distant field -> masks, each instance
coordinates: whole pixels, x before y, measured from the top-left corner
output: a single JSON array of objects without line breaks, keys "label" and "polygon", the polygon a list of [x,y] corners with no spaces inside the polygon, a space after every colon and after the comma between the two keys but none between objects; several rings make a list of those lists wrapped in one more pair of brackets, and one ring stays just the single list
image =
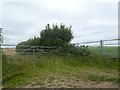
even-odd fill
[{"label": "distant field", "polygon": [[3,48],[2,50],[3,54],[8,55],[15,55],[16,53],[15,49],[16,50],[15,48]]},{"label": "distant field", "polygon": [[[104,46],[103,49],[103,55],[111,57],[118,57],[118,47],[116,46]],[[91,46],[90,45],[89,50],[96,54],[100,55],[100,47],[95,46]]]},{"label": "distant field", "polygon": [[[118,60],[114,60],[111,58],[95,56],[91,57],[85,57],[81,56],[77,57],[70,56],[66,56],[46,55],[41,56],[37,55],[16,55],[15,49],[5,49],[3,50],[6,55],[12,55],[12,57],[8,57],[4,55],[3,56],[3,87],[11,87],[30,88],[36,88],[40,87],[47,88],[59,88],[72,87],[76,88],[80,87],[85,88],[89,87],[90,88],[94,88],[96,87],[101,88],[117,87],[118,85]],[[116,50],[113,48],[112,47],[113,50],[110,51]],[[92,48],[95,50],[92,46],[91,50]],[[109,48],[106,49],[109,50]]]}]

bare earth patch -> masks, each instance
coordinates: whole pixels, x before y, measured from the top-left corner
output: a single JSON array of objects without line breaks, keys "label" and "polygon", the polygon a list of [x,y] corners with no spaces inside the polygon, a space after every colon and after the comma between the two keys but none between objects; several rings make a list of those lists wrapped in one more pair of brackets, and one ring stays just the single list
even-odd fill
[{"label": "bare earth patch", "polygon": [[116,82],[116,84],[111,82],[105,82],[97,83],[94,81],[84,81],[79,79],[75,79],[70,77],[60,76],[56,75],[54,76],[50,76],[49,78],[49,75],[46,79],[42,80],[35,79],[29,84],[22,87],[27,88],[117,88],[118,86]]}]

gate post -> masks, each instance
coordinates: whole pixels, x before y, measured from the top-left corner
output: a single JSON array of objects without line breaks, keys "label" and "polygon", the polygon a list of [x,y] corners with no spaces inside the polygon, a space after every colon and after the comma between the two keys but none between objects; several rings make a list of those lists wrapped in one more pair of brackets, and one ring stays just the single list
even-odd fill
[{"label": "gate post", "polygon": [[103,56],[103,40],[100,40],[100,55]]},{"label": "gate post", "polygon": [[1,46],[3,42],[3,38],[2,31],[3,28],[0,28],[0,89],[2,89],[2,58],[3,50]]},{"label": "gate post", "polygon": [[33,46],[33,56],[35,53],[35,46]]}]

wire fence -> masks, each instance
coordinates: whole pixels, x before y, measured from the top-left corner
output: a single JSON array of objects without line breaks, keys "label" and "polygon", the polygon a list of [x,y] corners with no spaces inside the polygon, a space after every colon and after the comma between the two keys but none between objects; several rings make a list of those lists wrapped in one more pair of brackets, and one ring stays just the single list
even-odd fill
[{"label": "wire fence", "polygon": [[94,53],[98,54],[102,56],[104,55],[105,56],[113,57],[114,58],[118,58],[118,50],[120,43],[119,44],[120,40],[120,39],[111,39],[107,40],[102,40],[89,42],[77,43],[76,44],[77,46],[86,45],[84,46],[89,46],[89,50],[93,52]]},{"label": "wire fence", "polygon": [[[111,39],[109,40],[105,40],[93,41],[89,42],[75,43],[71,43],[78,47],[82,46],[85,45],[83,46],[88,46],[88,49],[92,52],[99,55],[104,56],[102,55],[111,57],[116,58],[118,58],[118,48],[120,44],[119,43],[120,39]],[[18,51],[20,55],[21,52],[21,54],[23,53],[25,54],[24,52],[26,52],[26,54],[30,54],[32,55],[36,54],[41,55],[39,54],[44,54],[50,51],[51,50],[55,49],[55,47],[45,46],[33,46],[23,45],[19,45],[19,47],[23,47],[25,48],[16,49],[16,45],[2,44],[1,43],[2,51],[2,52],[6,54],[7,55],[13,55],[17,54]]]}]

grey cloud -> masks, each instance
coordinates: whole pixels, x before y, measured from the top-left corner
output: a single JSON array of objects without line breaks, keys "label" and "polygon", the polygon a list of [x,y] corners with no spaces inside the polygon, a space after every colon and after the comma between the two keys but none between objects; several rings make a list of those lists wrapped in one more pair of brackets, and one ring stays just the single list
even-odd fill
[{"label": "grey cloud", "polygon": [[[96,40],[110,38],[117,38],[118,34],[117,36],[117,3],[98,3],[94,2],[90,3],[83,3],[82,6],[79,6],[80,3],[76,4],[78,5],[77,7],[79,8],[72,8],[67,11],[67,9],[64,10],[64,8],[60,9],[55,9],[47,7],[44,3],[38,4],[31,2],[18,2],[20,3],[13,2],[9,3],[9,2],[3,4],[3,16],[2,20],[4,31],[3,30],[4,36],[4,43],[13,43],[17,44],[18,42],[26,40],[33,37],[34,36],[39,36],[40,31],[44,28],[47,23],[53,24],[51,23],[56,23],[60,24],[61,22],[69,26],[70,25],[74,26],[72,28],[74,36],[75,37],[73,41],[72,39],[72,42],[80,42],[92,40]],[[99,38],[98,36],[99,34]]]}]

